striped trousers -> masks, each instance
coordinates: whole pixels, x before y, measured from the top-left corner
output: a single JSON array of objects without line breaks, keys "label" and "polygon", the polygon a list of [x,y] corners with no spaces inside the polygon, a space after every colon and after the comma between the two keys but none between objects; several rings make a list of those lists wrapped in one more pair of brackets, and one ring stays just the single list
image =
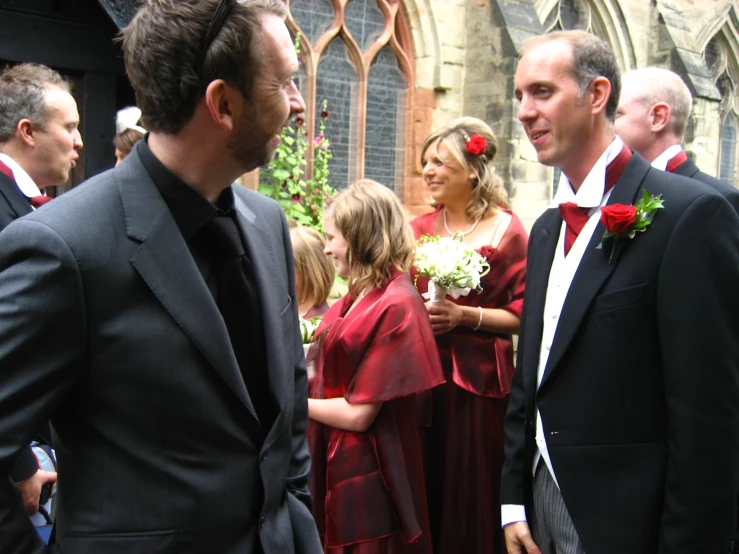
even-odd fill
[{"label": "striped trousers", "polygon": [[533,539],[543,554],[585,554],[573,523],[570,517],[559,489],[552,477],[545,463],[540,461],[537,468],[533,483],[533,495],[534,513],[529,522]]}]

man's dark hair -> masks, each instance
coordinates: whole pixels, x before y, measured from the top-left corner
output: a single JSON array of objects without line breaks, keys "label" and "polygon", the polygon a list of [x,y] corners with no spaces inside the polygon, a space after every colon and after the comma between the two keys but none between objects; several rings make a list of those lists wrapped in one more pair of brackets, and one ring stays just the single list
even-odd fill
[{"label": "man's dark hair", "polygon": [[71,93],[71,83],[57,72],[43,65],[28,63],[25,63],[6,68],[0,74],[0,144],[4,144],[13,137],[18,124],[23,119],[29,119],[38,129],[45,130],[49,115],[46,108],[46,87],[54,86]]},{"label": "man's dark hair", "polygon": [[535,37],[526,43],[519,54],[520,59],[530,48],[545,43],[559,40],[568,43],[572,50],[572,63],[570,69],[573,77],[578,84],[579,91],[582,97],[594,79],[603,76],[611,83],[611,92],[606,107],[606,116],[611,122],[615,121],[616,110],[619,102],[621,87],[620,71],[614,55],[610,45],[598,37],[584,31],[575,30],[571,31],[556,31],[548,34]]},{"label": "man's dark hair", "polygon": [[230,0],[230,13],[206,50],[201,69],[197,67],[206,33],[220,0],[145,0],[130,23],[122,32],[124,59],[128,75],[136,94],[136,104],[142,111],[142,120],[147,130],[176,135],[191,118],[209,83],[219,78],[242,91],[246,97],[250,96],[255,74],[259,71],[261,60],[259,42],[261,35],[261,17],[266,14],[274,14],[282,18],[287,14],[285,4],[280,0],[249,0],[243,4]]}]

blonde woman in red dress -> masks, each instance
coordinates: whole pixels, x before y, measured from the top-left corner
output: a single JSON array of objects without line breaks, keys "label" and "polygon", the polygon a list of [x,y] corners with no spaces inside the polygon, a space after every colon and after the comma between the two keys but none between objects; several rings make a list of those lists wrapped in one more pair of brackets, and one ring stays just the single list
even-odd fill
[{"label": "blonde woman in red dress", "polygon": [[389,189],[371,181],[361,181],[336,195],[324,213],[323,224],[327,239],[325,252],[333,258],[338,274],[348,280],[349,294],[329,308],[316,332],[317,347],[316,374],[309,395],[309,442],[313,461],[309,481],[314,503],[314,513],[325,551],[334,554],[431,554],[421,450],[415,418],[415,394],[441,384],[444,380],[429,317],[423,303],[408,274],[415,243],[397,196]]},{"label": "blonde woman in red dress", "polygon": [[[500,524],[500,477],[503,461],[503,426],[513,370],[513,350],[512,335],[518,333],[524,290],[527,243],[527,234],[518,217],[509,210],[506,193],[492,166],[498,143],[490,127],[478,118],[462,117],[429,136],[422,147],[423,176],[436,207],[432,213],[414,219],[411,223],[416,238],[425,235],[447,237],[456,235],[486,258],[491,269],[481,280],[482,292],[473,292],[456,300],[447,297],[442,306],[427,304],[447,383],[420,397],[418,413],[424,448],[430,520],[435,554],[495,554],[505,552],[503,534]],[[421,293],[427,292],[428,279],[418,277],[418,288]]]}]

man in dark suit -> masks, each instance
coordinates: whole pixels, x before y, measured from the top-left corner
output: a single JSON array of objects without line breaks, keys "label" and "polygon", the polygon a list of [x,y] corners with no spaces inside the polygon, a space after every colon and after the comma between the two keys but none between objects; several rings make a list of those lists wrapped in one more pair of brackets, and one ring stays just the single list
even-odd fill
[{"label": "man in dark suit", "polygon": [[[274,155],[281,129],[306,106],[292,79],[299,65],[285,21],[285,5],[279,0],[180,0],[173,2],[147,0],[122,34],[126,67],[149,133],[119,167],[97,176],[40,210],[9,225],[0,235],[0,470],[4,474],[39,422],[50,417],[54,425],[60,476],[57,499],[55,552],[80,554],[103,553],[318,553],[322,550],[311,512],[307,481],[310,460],[306,443],[307,381],[299,330],[290,239],[284,215],[274,201],[232,183],[240,175],[263,164]],[[16,554],[44,552],[9,482],[0,478],[0,551]]]},{"label": "man in dark suit", "polygon": [[670,70],[654,67],[649,67],[626,72],[622,78],[622,88],[615,121],[615,131],[632,150],[637,152],[657,169],[665,170],[700,181],[715,189],[726,198],[735,210],[739,212],[739,190],[699,170],[695,163],[687,157],[681,146],[687,123],[692,107],[692,97],[688,88],[680,77]]},{"label": "man in dark suit", "polygon": [[[688,158],[681,146],[692,106],[692,97],[688,88],[676,73],[662,68],[650,67],[629,71],[623,75],[621,96],[619,102],[615,124],[616,132],[632,150],[637,151],[654,167],[698,180],[716,190],[726,198],[739,214],[739,190],[699,170],[696,164]],[[739,550],[739,512],[734,549]]]},{"label": "man in dark suit", "polygon": [[[734,333],[739,326],[739,301],[734,289],[739,281],[739,218],[722,196],[703,184],[652,168],[642,157],[625,147],[612,128],[620,90],[619,68],[607,43],[585,32],[570,31],[535,37],[522,48],[515,77],[519,119],[541,163],[560,168],[564,176],[552,205],[536,222],[530,234],[526,289],[517,362],[506,421],[506,454],[501,497],[508,552],[587,554],[728,553],[734,526],[735,500],[739,486],[739,344]],[[642,232],[632,232],[633,206],[646,192],[664,201]],[[606,216],[607,228],[599,217],[622,212],[620,231]],[[621,233],[617,238],[604,236],[607,229]]]},{"label": "man in dark suit", "polygon": [[[0,73],[0,231],[14,220],[32,212],[52,198],[41,193],[48,187],[60,185],[66,181],[79,156],[77,152],[83,145],[78,129],[79,119],[76,103],[71,94],[71,85],[61,75],[45,66],[26,63],[7,68]],[[56,473],[41,470],[29,445],[20,452],[15,462],[10,476],[20,489],[24,506],[29,516],[37,513],[42,486],[56,482]],[[43,432],[43,440],[49,442],[48,424]]]}]

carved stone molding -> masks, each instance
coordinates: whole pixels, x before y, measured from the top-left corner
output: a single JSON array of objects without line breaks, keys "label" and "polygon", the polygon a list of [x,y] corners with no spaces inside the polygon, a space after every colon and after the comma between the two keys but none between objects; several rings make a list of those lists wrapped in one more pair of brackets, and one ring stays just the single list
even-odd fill
[{"label": "carved stone molding", "polygon": [[121,28],[125,27],[131,20],[136,10],[136,0],[97,0],[118,27]]}]

